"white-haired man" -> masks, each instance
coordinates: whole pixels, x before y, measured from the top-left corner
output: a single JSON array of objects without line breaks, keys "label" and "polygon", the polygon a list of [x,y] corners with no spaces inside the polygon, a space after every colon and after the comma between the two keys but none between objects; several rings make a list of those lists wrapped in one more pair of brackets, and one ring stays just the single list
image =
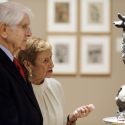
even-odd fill
[{"label": "white-haired man", "polygon": [[17,51],[19,49],[24,49],[27,38],[31,36],[32,35],[30,29],[29,24],[30,26],[30,19],[31,13],[30,9],[29,9],[22,5],[14,2],[5,2],[0,4],[0,125],[42,125],[43,123],[42,115],[40,111],[39,107],[33,92],[32,89],[31,84],[27,83],[26,82],[17,68],[13,62],[14,60],[14,55]]}]

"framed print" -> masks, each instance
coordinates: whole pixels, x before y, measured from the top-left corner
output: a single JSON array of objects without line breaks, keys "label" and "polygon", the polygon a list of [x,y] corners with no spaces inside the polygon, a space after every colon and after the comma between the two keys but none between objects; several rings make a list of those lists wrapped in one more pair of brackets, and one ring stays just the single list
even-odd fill
[{"label": "framed print", "polygon": [[81,23],[81,31],[84,32],[90,33],[91,32],[98,33],[102,32],[105,33],[110,32],[110,26],[111,22],[110,24],[111,17],[110,12],[111,14],[110,10],[111,6],[110,8],[110,0],[81,0],[81,5],[80,3],[81,9],[81,13],[80,17]]},{"label": "framed print", "polygon": [[48,36],[47,40],[51,43],[52,47],[53,59],[54,67],[54,71],[53,73],[58,75],[59,74],[64,74],[62,75],[67,74],[65,75],[70,74],[68,75],[72,74],[76,74],[77,66],[76,62],[77,60],[77,46],[76,37],[71,35],[67,36],[63,35],[58,35],[60,36]]},{"label": "framed print", "polygon": [[110,37],[105,35],[100,36],[102,35],[96,36],[89,35],[87,36],[83,36],[81,37],[80,46],[81,47],[80,50],[81,55],[80,56],[80,70],[81,74],[88,75],[103,75],[110,74]]},{"label": "framed print", "polygon": [[48,20],[47,27],[47,32],[76,32],[77,22],[77,3],[76,1],[78,0],[47,0],[47,22]]},{"label": "framed print", "polygon": [[0,0],[0,3],[7,2],[9,0]]}]

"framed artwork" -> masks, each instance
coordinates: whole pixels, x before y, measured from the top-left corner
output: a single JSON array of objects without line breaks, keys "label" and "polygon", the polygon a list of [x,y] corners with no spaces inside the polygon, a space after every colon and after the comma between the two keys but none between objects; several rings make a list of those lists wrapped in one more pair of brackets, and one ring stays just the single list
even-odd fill
[{"label": "framed artwork", "polygon": [[77,24],[77,3],[76,1],[78,0],[47,0],[47,22],[48,20],[47,27],[47,32],[76,32]]},{"label": "framed artwork", "polygon": [[111,22],[110,24],[111,17],[110,12],[111,14],[110,10],[111,6],[110,5],[110,0],[82,0],[80,1],[81,11],[80,19],[81,21],[81,31],[84,32],[91,33],[89,32],[100,33],[100,32],[105,33],[110,32],[110,26]]},{"label": "framed artwork", "polygon": [[7,2],[9,0],[0,0],[0,3]]},{"label": "framed artwork", "polygon": [[54,71],[53,73],[57,75],[63,74],[63,75],[67,74],[71,75],[76,74],[77,68],[77,44],[76,37],[71,35],[67,36],[63,35],[56,36],[53,35],[49,36],[48,36],[47,40],[51,43],[52,47],[53,59],[54,67]]},{"label": "framed artwork", "polygon": [[110,37],[105,35],[98,35],[100,36],[94,35],[86,35],[81,37],[80,46],[81,47],[80,50],[81,55],[80,56],[80,73],[86,75],[106,75],[110,74]]}]

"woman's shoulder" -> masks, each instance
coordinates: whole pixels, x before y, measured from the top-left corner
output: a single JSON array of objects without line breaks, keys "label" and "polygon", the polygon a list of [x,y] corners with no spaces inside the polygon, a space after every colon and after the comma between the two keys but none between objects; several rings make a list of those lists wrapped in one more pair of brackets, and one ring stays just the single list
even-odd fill
[{"label": "woman's shoulder", "polygon": [[45,79],[48,87],[53,89],[58,90],[62,89],[61,83],[57,80],[54,78],[47,78]]},{"label": "woman's shoulder", "polygon": [[45,79],[48,85],[57,86],[61,86],[61,83],[57,80],[54,78],[47,78]]}]

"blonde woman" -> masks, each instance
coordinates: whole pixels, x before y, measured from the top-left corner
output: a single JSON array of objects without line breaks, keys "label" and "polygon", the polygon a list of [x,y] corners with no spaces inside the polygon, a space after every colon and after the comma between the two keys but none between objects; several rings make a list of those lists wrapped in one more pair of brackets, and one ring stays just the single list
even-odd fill
[{"label": "blonde woman", "polygon": [[26,79],[30,81],[32,84],[33,89],[39,105],[43,116],[43,124],[46,125],[71,125],[75,124],[76,120],[79,118],[87,116],[93,109],[93,105],[90,105],[82,106],[78,108],[73,112],[68,115],[67,119],[66,120],[64,116],[63,107],[64,99],[63,90],[60,83],[56,79],[52,78],[51,78],[53,71],[54,63],[53,65],[52,56],[52,48],[49,42],[45,41],[40,38],[37,38],[33,37],[29,39],[28,38],[26,45],[26,49],[22,51],[19,52],[18,58],[23,66],[25,71],[26,77],[27,75]]}]

